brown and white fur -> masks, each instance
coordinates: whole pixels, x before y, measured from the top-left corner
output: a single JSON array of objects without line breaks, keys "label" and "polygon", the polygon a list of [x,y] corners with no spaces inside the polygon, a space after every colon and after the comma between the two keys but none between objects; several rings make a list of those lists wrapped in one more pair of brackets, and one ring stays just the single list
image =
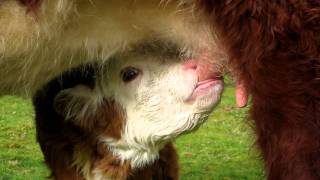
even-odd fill
[{"label": "brown and white fur", "polygon": [[[45,156],[47,163],[56,179],[115,179],[144,178],[151,179],[153,175],[163,179],[178,179],[177,155],[171,143],[173,139],[180,135],[194,130],[205,121],[213,108],[219,101],[223,88],[222,80],[213,73],[209,76],[203,77],[201,65],[176,44],[165,44],[162,40],[144,43],[134,47],[129,51],[117,54],[103,64],[99,63],[82,67],[66,73],[51,82],[34,96],[34,104],[36,109],[37,137]],[[139,176],[149,172],[146,176]]]},{"label": "brown and white fur", "polygon": [[115,54],[127,50],[144,41],[151,41],[155,38],[173,42],[192,53],[196,59],[206,59],[205,63],[214,64],[210,66],[215,71],[221,71],[220,66],[225,59],[215,42],[212,31],[205,18],[197,18],[204,16],[200,13],[195,13],[193,4],[186,1],[136,0],[20,0],[9,0],[0,2],[0,76],[0,94],[32,95],[37,89],[62,72],[78,65],[96,60],[105,61]]}]

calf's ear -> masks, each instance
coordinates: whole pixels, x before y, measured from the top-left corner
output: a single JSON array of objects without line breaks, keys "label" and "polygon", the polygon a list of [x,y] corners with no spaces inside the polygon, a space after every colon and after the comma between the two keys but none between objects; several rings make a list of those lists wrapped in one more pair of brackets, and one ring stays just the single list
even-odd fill
[{"label": "calf's ear", "polygon": [[77,85],[77,86],[63,90],[57,94],[57,95],[54,100],[53,105],[54,108],[57,113],[63,117],[67,121],[72,121],[77,124],[81,126],[81,121],[88,118],[95,113],[96,110],[99,103],[99,98],[98,94],[94,93],[94,90],[87,86],[83,85]]}]

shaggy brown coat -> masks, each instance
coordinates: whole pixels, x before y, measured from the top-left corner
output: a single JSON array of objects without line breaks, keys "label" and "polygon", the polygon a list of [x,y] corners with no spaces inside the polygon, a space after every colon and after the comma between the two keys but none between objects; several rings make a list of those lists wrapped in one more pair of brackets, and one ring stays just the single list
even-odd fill
[{"label": "shaggy brown coat", "polygon": [[255,130],[257,137],[257,143],[260,149],[264,160],[268,178],[274,180],[285,179],[289,180],[298,179],[320,179],[320,53],[320,1],[312,0],[281,0],[277,1],[269,0],[196,0],[199,6],[205,10],[212,19],[213,26],[218,30],[222,42],[225,46],[230,57],[230,64],[233,68],[238,78],[242,80],[245,86],[252,96],[251,117],[255,123]]}]

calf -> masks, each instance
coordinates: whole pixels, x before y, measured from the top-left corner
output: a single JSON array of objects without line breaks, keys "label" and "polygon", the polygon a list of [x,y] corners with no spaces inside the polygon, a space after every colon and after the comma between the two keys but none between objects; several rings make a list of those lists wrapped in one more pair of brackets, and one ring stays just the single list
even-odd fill
[{"label": "calf", "polygon": [[85,65],[65,73],[51,81],[47,85],[37,92],[33,99],[36,113],[37,137],[48,165],[52,172],[52,176],[57,179],[178,179],[178,172],[177,155],[171,141],[178,136],[196,129],[207,119],[214,106],[218,103],[223,87],[223,82],[215,73],[203,75],[201,64],[192,59],[192,55],[170,44],[163,44],[158,41],[132,48],[129,52],[116,55],[104,63]]}]

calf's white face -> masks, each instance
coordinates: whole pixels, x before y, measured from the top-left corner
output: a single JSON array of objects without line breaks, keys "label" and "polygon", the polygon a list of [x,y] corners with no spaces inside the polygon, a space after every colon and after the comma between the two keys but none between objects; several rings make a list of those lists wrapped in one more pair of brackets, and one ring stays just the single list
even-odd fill
[{"label": "calf's white face", "polygon": [[204,122],[213,108],[219,101],[223,88],[223,81],[213,73],[206,74],[207,79],[201,79],[201,73],[202,66],[197,59],[187,53],[176,52],[168,51],[175,48],[166,48],[156,47],[155,51],[148,49],[147,51],[135,50],[108,61],[98,72],[94,88],[92,89],[79,86],[62,91],[56,98],[57,103],[63,99],[67,104],[67,119],[80,119],[91,114],[93,117],[104,99],[116,102],[117,106],[122,113],[124,124],[119,130],[121,134],[121,138],[116,138],[103,134],[99,136],[101,142],[107,143],[113,153],[119,156],[120,160],[130,160],[133,167],[139,167],[151,162],[158,157],[158,153],[165,143],[183,133],[192,131]]}]

